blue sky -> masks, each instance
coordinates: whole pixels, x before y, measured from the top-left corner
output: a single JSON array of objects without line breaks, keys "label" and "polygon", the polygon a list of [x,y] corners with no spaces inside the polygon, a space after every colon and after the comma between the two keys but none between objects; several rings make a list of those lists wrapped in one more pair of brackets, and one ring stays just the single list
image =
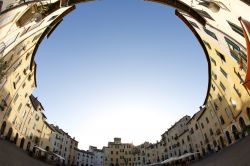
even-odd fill
[{"label": "blue sky", "polygon": [[121,137],[123,142],[138,144],[148,141],[153,142],[160,139],[160,135],[185,114],[191,115],[198,110],[199,106],[203,104],[205,97],[208,83],[207,66],[205,55],[198,42],[191,32],[174,13],[174,9],[164,5],[138,0],[105,0],[78,5],[76,10],[68,15],[48,40],[44,40],[37,53],[36,60],[38,65],[37,76],[38,88],[34,93],[44,105],[49,122],[57,124],[80,142],[79,147],[85,149],[90,145],[94,145],[100,148],[107,145],[108,141],[112,141],[114,137]]}]

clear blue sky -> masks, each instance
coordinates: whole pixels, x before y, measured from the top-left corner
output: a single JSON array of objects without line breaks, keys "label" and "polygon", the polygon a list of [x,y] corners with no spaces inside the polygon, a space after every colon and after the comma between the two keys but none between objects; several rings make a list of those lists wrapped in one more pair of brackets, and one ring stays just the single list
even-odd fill
[{"label": "clear blue sky", "polygon": [[107,145],[108,141],[112,141],[114,137],[121,137],[123,142],[132,142],[137,145],[146,141],[155,142],[160,139],[160,135],[185,114],[191,115],[198,110],[199,106],[203,104],[206,94],[208,81],[206,56],[192,33],[174,13],[174,9],[164,5],[138,0],[105,0],[77,5],[77,10],[68,15],[48,40],[44,40],[39,49],[36,58],[38,66],[37,74],[38,88],[34,93],[44,105],[49,122],[57,124],[80,142],[80,148],[87,149],[89,145],[94,145],[100,148]]}]

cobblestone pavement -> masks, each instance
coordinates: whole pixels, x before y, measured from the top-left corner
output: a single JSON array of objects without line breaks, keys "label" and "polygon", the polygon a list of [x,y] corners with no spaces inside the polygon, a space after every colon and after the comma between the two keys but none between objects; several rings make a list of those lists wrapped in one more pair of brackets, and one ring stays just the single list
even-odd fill
[{"label": "cobblestone pavement", "polygon": [[[250,166],[250,136],[247,137],[232,145],[222,150],[221,152],[213,154],[197,162],[192,164],[191,166]],[[37,160],[30,157],[22,150],[16,147],[15,145],[5,141],[0,140],[0,166],[52,166]]]},{"label": "cobblestone pavement", "polygon": [[197,162],[192,164],[191,166],[250,166],[250,136],[244,138],[238,142],[224,149],[220,152],[215,154],[213,154]]},{"label": "cobblestone pavement", "polygon": [[28,156],[24,151],[16,147],[15,145],[5,141],[1,140],[0,141],[0,166],[52,166],[47,164],[32,158],[33,157]]}]

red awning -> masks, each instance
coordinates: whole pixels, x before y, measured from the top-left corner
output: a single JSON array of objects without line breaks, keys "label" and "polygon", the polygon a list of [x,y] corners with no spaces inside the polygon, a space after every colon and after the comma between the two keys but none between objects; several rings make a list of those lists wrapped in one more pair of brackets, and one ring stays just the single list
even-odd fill
[{"label": "red awning", "polygon": [[249,22],[245,20],[240,17],[239,20],[243,28],[244,34],[244,36],[246,40],[247,56],[247,70],[246,74],[245,81],[243,84],[246,88],[250,89],[250,39],[249,41],[250,37],[250,22]]}]

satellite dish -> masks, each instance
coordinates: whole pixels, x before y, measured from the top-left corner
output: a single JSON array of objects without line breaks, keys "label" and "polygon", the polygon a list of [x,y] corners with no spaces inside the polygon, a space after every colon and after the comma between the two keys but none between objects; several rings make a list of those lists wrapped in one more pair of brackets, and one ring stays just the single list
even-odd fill
[{"label": "satellite dish", "polygon": [[213,12],[215,13],[219,12],[220,8],[220,7],[217,3],[213,2],[209,2],[208,8]]}]

